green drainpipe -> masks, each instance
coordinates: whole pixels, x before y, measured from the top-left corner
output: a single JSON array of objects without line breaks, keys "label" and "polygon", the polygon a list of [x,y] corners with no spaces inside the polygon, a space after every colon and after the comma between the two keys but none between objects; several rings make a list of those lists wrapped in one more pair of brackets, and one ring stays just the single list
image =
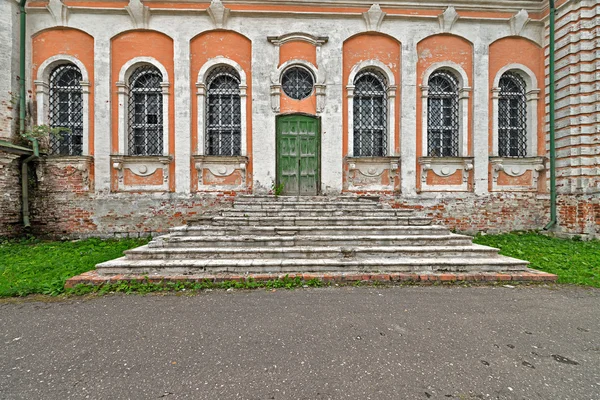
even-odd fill
[{"label": "green drainpipe", "polygon": [[[23,137],[25,133],[26,105],[26,82],[25,78],[26,64],[26,14],[25,10],[26,0],[20,0],[20,72],[19,81],[20,85],[19,102],[19,134]],[[23,160],[21,168],[22,178],[22,210],[24,227],[30,227],[29,210],[28,179],[28,163],[33,160],[39,157],[39,145],[37,139],[30,139],[33,147],[33,154]]]},{"label": "green drainpipe", "polygon": [[554,0],[549,0],[550,9],[549,18],[549,114],[550,166],[550,190],[551,198],[550,203],[551,219],[544,229],[547,230],[557,224],[557,202],[556,179],[556,165],[555,142],[555,16],[556,10]]}]

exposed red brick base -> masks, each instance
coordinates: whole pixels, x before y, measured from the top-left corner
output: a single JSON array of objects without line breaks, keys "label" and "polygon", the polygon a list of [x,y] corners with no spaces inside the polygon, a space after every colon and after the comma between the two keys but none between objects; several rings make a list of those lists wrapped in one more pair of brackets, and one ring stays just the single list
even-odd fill
[{"label": "exposed red brick base", "polygon": [[217,283],[227,281],[242,281],[248,279],[252,279],[256,281],[266,281],[280,279],[287,277],[293,279],[300,276],[305,281],[317,279],[327,283],[349,283],[362,282],[397,283],[418,283],[422,284],[463,282],[478,283],[517,282],[523,283],[532,282],[556,282],[558,277],[555,275],[531,269],[522,271],[495,273],[491,272],[469,273],[399,273],[379,274],[333,273],[323,274],[260,274],[238,275],[221,274],[207,275],[167,276],[154,275],[150,276],[126,275],[100,276],[96,271],[87,272],[69,279],[65,284],[65,288],[71,288],[79,284],[100,285],[121,282],[147,282],[151,283],[184,282],[197,282],[208,281]]}]

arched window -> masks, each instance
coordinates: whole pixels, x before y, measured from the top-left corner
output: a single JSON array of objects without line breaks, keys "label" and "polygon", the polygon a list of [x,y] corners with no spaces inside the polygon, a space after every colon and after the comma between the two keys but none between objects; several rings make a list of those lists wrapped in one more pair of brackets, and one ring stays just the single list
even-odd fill
[{"label": "arched window", "polygon": [[232,66],[222,65],[213,69],[207,79],[206,126],[206,155],[231,156],[239,156],[241,152],[241,113],[240,80],[239,74]]},{"label": "arched window", "polygon": [[83,101],[81,81],[82,81],[82,74],[78,67],[71,63],[67,64],[62,64],[53,69],[50,75],[49,84],[49,126],[55,128],[60,127],[69,129],[59,135],[53,135],[50,139],[50,153],[56,155],[66,155],[75,156],[82,155],[83,151]]},{"label": "arched window", "polygon": [[525,157],[527,154],[527,111],[526,84],[523,78],[514,72],[508,71],[501,76],[499,85],[500,89],[498,100],[498,155],[502,157]]},{"label": "arched window", "polygon": [[129,79],[128,140],[129,155],[163,155],[163,97],[161,84],[163,79],[162,75],[158,69],[151,65],[143,65],[134,70]]},{"label": "arched window", "polygon": [[362,71],[357,75],[354,81],[353,114],[354,149],[354,156],[363,157],[378,157],[385,156],[387,151],[387,81],[384,75],[375,69],[370,68]]},{"label": "arched window", "polygon": [[440,70],[433,73],[430,77],[428,83],[427,113],[428,118],[427,122],[428,154],[431,157],[459,157],[459,84],[457,79],[451,72],[444,70]]}]

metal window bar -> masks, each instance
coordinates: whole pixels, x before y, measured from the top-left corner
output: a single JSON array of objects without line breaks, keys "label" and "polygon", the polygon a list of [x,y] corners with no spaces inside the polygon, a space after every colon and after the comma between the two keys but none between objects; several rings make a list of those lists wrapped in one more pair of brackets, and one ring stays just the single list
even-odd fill
[{"label": "metal window bar", "polygon": [[239,156],[241,152],[241,116],[240,79],[239,75],[235,69],[229,66],[219,66],[212,70],[207,80],[206,125],[206,154],[221,156]]},{"label": "metal window bar", "polygon": [[386,156],[387,150],[387,81],[384,75],[378,71],[373,69],[366,69],[359,73],[354,81],[353,115],[354,149],[354,155],[361,157],[371,157]]},{"label": "metal window bar", "polygon": [[498,155],[504,157],[525,157],[527,153],[527,116],[526,93],[526,84],[522,77],[510,71],[503,74],[500,80],[500,90],[498,102]]},{"label": "metal window bar", "polygon": [[81,82],[82,78],[82,74],[78,67],[72,64],[63,64],[53,69],[50,75],[49,90],[49,126],[53,128],[61,127],[69,129],[57,135],[50,136],[50,154],[57,155],[77,156],[83,154],[83,102]]},{"label": "metal window bar", "polygon": [[427,136],[428,134],[428,155],[431,157],[458,157],[459,153],[459,122],[458,81],[452,73],[443,70],[436,72],[429,77]]},{"label": "metal window bar", "polygon": [[282,77],[282,88],[284,93],[289,97],[296,100],[301,100],[308,97],[312,94],[314,84],[314,80],[312,74],[304,68],[300,67],[291,67],[285,71]]},{"label": "metal window bar", "polygon": [[151,65],[144,65],[137,68],[133,73],[129,79],[128,137],[128,147],[130,155],[163,155],[163,100],[161,83],[163,78],[161,73],[157,68]]}]

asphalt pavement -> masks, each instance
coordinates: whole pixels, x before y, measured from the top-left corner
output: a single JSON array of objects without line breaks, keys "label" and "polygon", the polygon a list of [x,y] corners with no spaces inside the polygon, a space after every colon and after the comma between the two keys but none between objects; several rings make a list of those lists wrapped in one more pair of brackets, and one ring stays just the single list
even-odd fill
[{"label": "asphalt pavement", "polygon": [[0,399],[374,399],[600,399],[600,290],[565,286],[501,287],[348,287],[290,290],[212,291],[194,295],[115,295],[54,301],[0,301]]}]

